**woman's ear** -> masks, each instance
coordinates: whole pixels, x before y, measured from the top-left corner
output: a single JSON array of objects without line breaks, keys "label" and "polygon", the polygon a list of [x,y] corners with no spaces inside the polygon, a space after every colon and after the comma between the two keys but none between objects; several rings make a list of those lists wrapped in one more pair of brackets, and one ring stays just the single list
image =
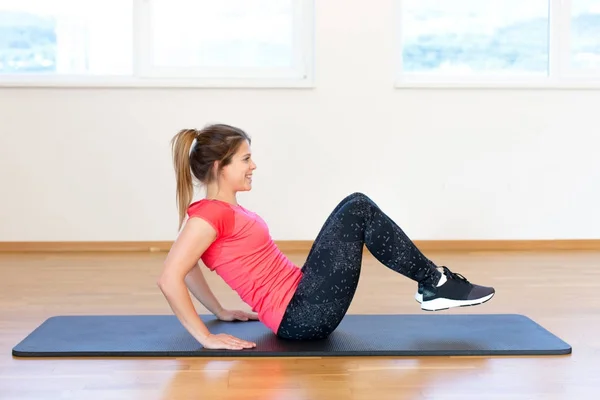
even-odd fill
[{"label": "woman's ear", "polygon": [[216,181],[219,175],[219,165],[220,167],[219,161],[215,160],[213,164],[213,177]]}]

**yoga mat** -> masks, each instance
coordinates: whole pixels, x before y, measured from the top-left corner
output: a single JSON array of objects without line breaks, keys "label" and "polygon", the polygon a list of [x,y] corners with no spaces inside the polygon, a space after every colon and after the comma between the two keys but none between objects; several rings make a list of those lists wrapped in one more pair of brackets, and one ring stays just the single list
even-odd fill
[{"label": "yoga mat", "polygon": [[54,316],[45,321],[13,348],[13,355],[19,357],[255,357],[359,356],[486,356],[509,355],[562,355],[571,353],[571,346],[526,316],[514,314],[497,314],[417,315],[408,314],[404,315],[347,315],[332,335],[326,339],[311,341],[291,341],[278,338],[259,321],[241,322],[221,322],[211,315],[200,315],[212,333],[226,333],[257,343],[256,348],[241,350],[220,350],[204,349],[183,327],[174,315],[110,315]]}]

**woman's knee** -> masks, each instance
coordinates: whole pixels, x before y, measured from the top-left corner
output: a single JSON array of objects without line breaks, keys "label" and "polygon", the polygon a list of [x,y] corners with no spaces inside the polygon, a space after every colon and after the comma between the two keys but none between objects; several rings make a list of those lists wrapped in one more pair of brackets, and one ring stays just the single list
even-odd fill
[{"label": "woman's knee", "polygon": [[367,195],[361,192],[355,192],[348,197],[350,197],[352,202],[360,204],[367,204],[372,206],[376,206],[376,203]]},{"label": "woman's knee", "polygon": [[358,200],[372,202],[372,201],[367,195],[362,192],[354,192],[346,197],[343,201],[344,202],[350,201],[353,200]]},{"label": "woman's knee", "polygon": [[338,203],[333,212],[337,211],[342,207],[349,203],[358,198],[361,198],[365,196],[363,193],[357,192],[353,192],[355,193],[350,194],[345,197]]},{"label": "woman's knee", "polygon": [[379,208],[374,201],[365,194],[361,192],[354,192],[348,196],[338,204],[332,214],[341,215],[360,215],[364,216],[365,212],[369,210],[374,210]]}]

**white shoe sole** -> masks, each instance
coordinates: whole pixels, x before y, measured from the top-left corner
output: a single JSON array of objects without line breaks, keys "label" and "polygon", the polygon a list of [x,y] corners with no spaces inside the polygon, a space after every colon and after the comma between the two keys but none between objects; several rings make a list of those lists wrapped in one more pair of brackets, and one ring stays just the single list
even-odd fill
[{"label": "white shoe sole", "polygon": [[429,311],[436,311],[443,310],[456,307],[460,307],[471,306],[480,304],[484,303],[488,301],[493,297],[495,293],[489,295],[478,299],[468,300],[453,300],[441,298],[421,303],[422,310]]},{"label": "white shoe sole", "polygon": [[415,299],[418,303],[422,303],[422,296],[423,298],[422,294],[420,294],[419,295],[418,290],[415,295]]}]

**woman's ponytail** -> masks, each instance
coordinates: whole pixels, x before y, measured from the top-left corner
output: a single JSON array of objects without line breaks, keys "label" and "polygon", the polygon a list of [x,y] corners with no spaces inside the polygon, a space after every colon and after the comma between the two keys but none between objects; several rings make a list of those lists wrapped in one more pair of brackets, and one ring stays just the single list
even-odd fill
[{"label": "woman's ponytail", "polygon": [[193,198],[194,191],[191,171],[190,166],[190,150],[193,143],[199,133],[194,129],[183,129],[176,134],[171,141],[173,161],[177,183],[176,190],[176,197],[179,215],[179,229],[182,226],[186,215],[187,209]]}]

